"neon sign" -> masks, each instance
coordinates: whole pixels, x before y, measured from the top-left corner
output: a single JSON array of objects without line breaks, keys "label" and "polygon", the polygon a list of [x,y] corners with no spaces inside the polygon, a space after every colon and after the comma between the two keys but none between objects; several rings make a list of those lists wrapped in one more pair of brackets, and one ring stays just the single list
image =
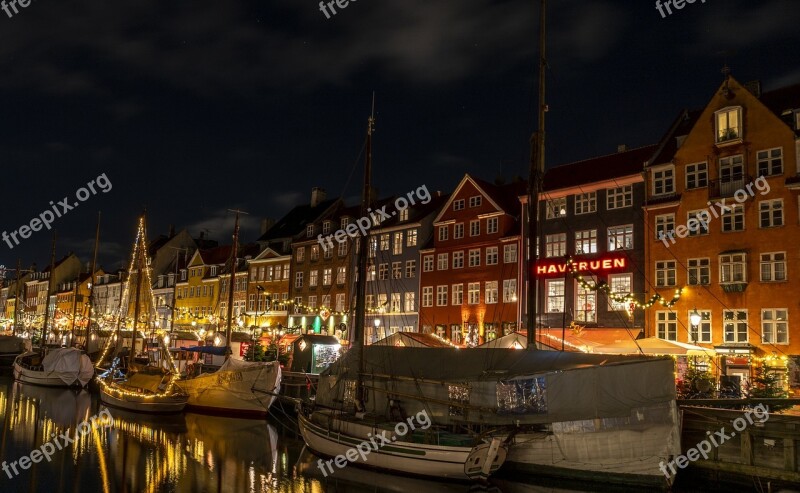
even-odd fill
[{"label": "neon sign", "polygon": [[[577,272],[590,274],[624,270],[628,269],[628,259],[625,257],[609,257],[600,259],[586,260],[572,260],[572,269]],[[533,264],[535,274],[539,276],[564,275],[570,272],[570,268],[566,260],[559,260],[557,261],[541,261]]]}]

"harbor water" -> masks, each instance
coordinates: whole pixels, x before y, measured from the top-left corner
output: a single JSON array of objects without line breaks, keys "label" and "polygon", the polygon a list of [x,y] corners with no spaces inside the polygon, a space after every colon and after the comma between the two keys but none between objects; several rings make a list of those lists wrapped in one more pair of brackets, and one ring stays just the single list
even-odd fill
[{"label": "harbor water", "polygon": [[[541,492],[614,491],[608,484],[569,485],[556,481],[540,481],[533,478],[495,478],[487,485],[454,484],[387,474],[355,467],[345,467],[325,476],[317,466],[318,458],[306,450],[296,431],[296,418],[276,408],[268,420],[241,419],[189,413],[165,416],[137,414],[103,406],[97,397],[86,390],[48,388],[22,384],[7,376],[0,376],[0,461],[0,493],[248,493],[275,492],[291,493],[344,492]],[[680,491],[708,491],[703,489],[685,488]]]}]

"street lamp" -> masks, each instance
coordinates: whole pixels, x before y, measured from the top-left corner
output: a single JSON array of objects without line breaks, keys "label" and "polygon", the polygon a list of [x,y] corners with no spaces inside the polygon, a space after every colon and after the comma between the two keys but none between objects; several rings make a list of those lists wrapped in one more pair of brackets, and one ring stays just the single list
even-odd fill
[{"label": "street lamp", "polygon": [[692,343],[697,342],[697,331],[702,319],[702,317],[698,312],[695,308],[689,317],[692,330]]},{"label": "street lamp", "polygon": [[377,336],[378,336],[377,332],[378,328],[380,325],[380,319],[376,317],[373,322],[374,323],[375,331],[374,335],[373,336],[374,340],[377,341]]}]

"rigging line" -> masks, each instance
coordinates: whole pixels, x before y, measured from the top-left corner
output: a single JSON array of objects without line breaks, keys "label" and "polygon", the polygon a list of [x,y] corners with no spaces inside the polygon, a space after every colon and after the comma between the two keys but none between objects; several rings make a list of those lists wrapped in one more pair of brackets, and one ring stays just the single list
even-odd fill
[{"label": "rigging line", "polygon": [[[706,292],[724,308],[729,311],[736,310],[736,309],[729,306],[711,291],[709,287],[711,285],[701,284],[695,284],[697,285],[687,284],[691,286],[699,286]],[[677,256],[674,251],[668,248],[668,251],[675,261],[679,265],[686,271],[688,277],[688,268]],[[788,356],[779,346],[772,342],[768,342],[772,347],[783,355]],[[761,337],[760,333],[751,327],[749,320],[748,319],[747,326],[748,330],[752,331],[755,335]],[[644,219],[644,211],[634,211],[635,213],[640,215],[644,224],[649,224]],[[649,228],[650,233],[656,233],[655,228],[653,227]],[[724,338],[724,318],[723,320],[723,340]],[[619,185],[615,178],[614,180],[615,184]],[[711,268],[709,264],[709,275]],[[647,186],[646,181],[644,186]],[[685,327],[682,322],[681,325]],[[648,231],[645,231],[646,235]]]}]

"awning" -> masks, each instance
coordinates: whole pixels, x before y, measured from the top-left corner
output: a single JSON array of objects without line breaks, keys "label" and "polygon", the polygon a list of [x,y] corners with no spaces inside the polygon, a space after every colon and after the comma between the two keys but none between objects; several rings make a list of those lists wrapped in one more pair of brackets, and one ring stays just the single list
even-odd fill
[{"label": "awning", "polygon": [[662,339],[656,337],[644,338],[646,339],[622,341],[593,348],[595,353],[612,354],[635,354],[640,353],[640,349],[644,354],[661,355],[715,356],[716,352],[712,349],[708,349],[690,344]]},{"label": "awning", "polygon": [[[626,328],[585,328],[577,332],[567,326],[566,330],[559,328],[540,328],[537,335],[538,340],[542,343],[555,347],[560,350],[562,346],[562,334],[564,335],[563,342],[564,349],[570,351],[594,352],[594,348],[605,345],[619,342],[630,341],[641,333],[642,329],[638,328],[624,329]],[[522,334],[526,331],[520,331]]]}]

